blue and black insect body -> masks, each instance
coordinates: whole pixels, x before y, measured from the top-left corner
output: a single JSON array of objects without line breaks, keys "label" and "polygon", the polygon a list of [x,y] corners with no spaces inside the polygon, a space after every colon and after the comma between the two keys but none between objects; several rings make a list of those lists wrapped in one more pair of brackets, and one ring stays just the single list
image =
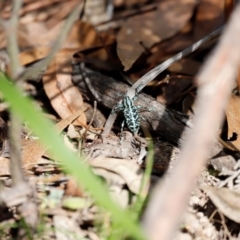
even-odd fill
[{"label": "blue and black insect body", "polygon": [[129,96],[124,96],[121,104],[117,105],[113,110],[113,112],[123,111],[124,117],[125,118],[121,126],[121,130],[122,132],[125,124],[126,124],[129,130],[134,133],[138,133],[140,126],[140,119],[142,119],[143,118],[139,116],[138,109],[142,107],[138,106],[135,106],[133,102],[136,98],[135,96],[132,100]]}]

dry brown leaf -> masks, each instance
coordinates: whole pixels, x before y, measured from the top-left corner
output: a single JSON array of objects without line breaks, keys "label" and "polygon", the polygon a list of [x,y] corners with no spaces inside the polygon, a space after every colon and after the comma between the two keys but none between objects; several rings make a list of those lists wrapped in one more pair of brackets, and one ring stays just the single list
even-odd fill
[{"label": "dry brown leaf", "polygon": [[140,56],[145,50],[144,48],[149,49],[155,44],[160,42],[172,36],[181,30],[186,24],[192,15],[196,0],[179,0],[177,1],[167,1],[161,2],[156,5],[157,9],[152,11],[147,12],[140,15],[134,16],[128,19],[123,25],[117,37],[117,42],[118,44],[117,49],[118,55],[123,64],[125,68],[125,71],[130,69],[133,64]]},{"label": "dry brown leaf", "polygon": [[30,23],[20,25],[19,28],[19,44],[20,48],[28,48],[32,47],[41,46],[50,47],[53,42],[58,35],[60,31],[63,24],[63,22],[60,22],[56,27],[49,29],[44,23],[40,22],[28,22]]},{"label": "dry brown leaf", "polygon": [[37,164],[44,153],[47,149],[47,147],[43,147],[41,143],[37,140],[36,140],[31,139],[27,141],[23,141],[25,142],[22,152],[22,166],[25,168],[33,164]]},{"label": "dry brown leaf", "polygon": [[147,0],[114,0],[114,6],[117,7],[124,7],[133,6],[139,4],[143,4],[149,1]]},{"label": "dry brown leaf", "polygon": [[195,41],[196,41],[204,37],[224,24],[224,10],[225,0],[201,0],[197,8],[196,12],[195,23],[193,28]]},{"label": "dry brown leaf", "polygon": [[227,188],[220,188],[220,189],[213,187],[211,187],[207,186],[209,187],[204,187],[203,190],[207,193],[211,200],[214,204],[219,210],[221,212],[227,217],[232,220],[238,223],[240,223],[240,194],[231,190]]},{"label": "dry brown leaf", "polygon": [[118,203],[121,207],[126,208],[131,200],[129,195],[129,191],[125,188],[125,182],[123,178],[116,173],[113,172],[106,169],[100,168],[93,168],[93,172],[97,175],[102,177],[107,183],[109,189],[110,195],[114,201]]},{"label": "dry brown leaf", "polygon": [[196,99],[193,95],[190,94],[186,96],[182,102],[182,112],[187,115],[193,115],[195,111]]},{"label": "dry brown leaf", "polygon": [[75,127],[71,124],[68,126],[67,132],[67,136],[71,139],[79,139],[80,138],[80,134],[79,131],[77,131]]},{"label": "dry brown leaf", "polygon": [[240,150],[240,99],[238,96],[232,95],[231,94],[228,105],[225,112],[226,112],[228,127],[228,140],[229,138],[230,140],[234,133],[237,134],[237,139],[231,142],[236,148]]},{"label": "dry brown leaf", "polygon": [[[50,0],[52,1],[46,0],[37,1],[29,0],[23,0],[22,8],[21,8],[19,12],[20,20],[26,22],[26,18],[29,21],[36,21],[40,19],[42,20],[44,19],[48,20],[50,18],[56,18],[56,12],[57,13],[66,12],[66,9],[63,9],[66,5],[65,1],[61,0]],[[12,1],[0,1],[1,16],[4,20],[9,18],[11,14],[11,7]],[[78,0],[69,0],[67,1],[68,5],[68,12],[71,11],[72,5],[78,3]],[[53,11],[55,14],[52,14]]]},{"label": "dry brown leaf", "polygon": [[[38,163],[41,158],[44,154],[47,149],[47,147],[43,147],[41,143],[37,140],[31,139],[27,139],[29,140],[24,140],[24,146],[22,152],[22,157],[23,167],[26,168],[30,165]],[[80,115],[83,113],[84,113],[84,109],[82,109],[77,112],[73,114],[65,119],[62,120],[58,123],[57,123],[55,127],[56,127],[58,133],[62,132],[66,127]]]},{"label": "dry brown leaf", "polygon": [[[41,22],[30,22],[26,24],[20,22],[19,24],[18,31],[18,42],[20,49],[24,49],[26,48],[43,46],[47,47],[51,46],[51,45],[58,35],[60,31],[63,24],[63,22],[59,22],[59,24],[51,29],[47,28],[45,24]],[[6,42],[5,35],[3,31],[1,31],[0,36],[1,41],[0,42],[0,48],[4,48],[6,46]]]},{"label": "dry brown leaf", "polygon": [[[23,6],[21,10],[20,14],[27,14],[21,17],[19,21],[18,32],[18,43],[20,48],[45,46],[50,47],[60,32],[63,24],[63,20],[79,2],[78,0],[71,0],[67,2],[54,0],[55,4],[52,0],[51,3],[42,1],[33,2],[27,6]],[[0,48],[4,48],[6,45],[6,41],[5,36],[3,32],[1,32],[0,37]],[[50,4],[52,6],[46,6]],[[28,14],[27,11],[31,11]]]},{"label": "dry brown leaf", "polygon": [[166,105],[168,105],[174,103],[175,101],[181,93],[185,90],[190,87],[193,82],[193,78],[191,77],[183,76],[179,75],[175,76],[177,75],[169,77],[170,78],[165,81],[163,81],[158,85],[162,88],[159,90],[161,90],[157,97],[157,100],[162,103]]},{"label": "dry brown leaf", "polygon": [[63,45],[63,47],[61,48],[68,49],[74,49],[78,50],[81,48],[92,47],[96,45],[101,43],[101,40],[97,34],[97,33],[94,27],[91,25],[85,22],[79,20],[77,21],[76,21],[71,29],[70,33],[68,35],[67,39]]},{"label": "dry brown leaf", "polygon": [[53,223],[55,235],[55,239],[58,240],[66,240],[81,239],[85,239],[86,233],[81,229],[77,223],[73,218],[69,218],[67,215],[59,214],[54,214],[53,219]]},{"label": "dry brown leaf", "polygon": [[84,107],[78,111],[74,113],[68,117],[62,120],[55,125],[57,126],[55,126],[59,134],[61,132],[68,126],[77,118],[83,114],[87,109],[87,107]]},{"label": "dry brown leaf", "polygon": [[120,189],[125,185],[125,182],[123,178],[117,174],[113,172],[103,168],[99,168],[95,167],[97,168],[93,168],[93,172],[97,175],[100,176],[105,179],[105,180],[109,187],[116,186]]},{"label": "dry brown leaf", "polygon": [[[130,190],[135,194],[139,194],[141,183],[144,172],[139,165],[132,161],[121,159],[109,158],[100,157],[93,159],[90,161],[90,165],[95,168],[101,168],[115,173],[122,177],[125,182]],[[146,195],[148,190],[146,188],[143,194]]]},{"label": "dry brown leaf", "polygon": [[[20,60],[22,65],[28,64],[35,61],[46,57],[51,49],[50,46],[55,42],[56,38],[59,34],[63,26],[63,21],[59,21],[54,27],[48,27],[45,22],[34,22],[33,21],[26,23],[20,23],[19,26],[18,31],[19,39],[18,37],[19,46],[21,50],[20,55]],[[93,47],[100,44],[102,45],[101,40],[97,34],[93,26],[85,22],[78,20],[73,25],[61,49],[68,49],[73,54],[79,50],[84,48]],[[6,42],[5,37],[3,32],[0,32],[0,47],[3,48],[6,46]],[[114,37],[107,34],[102,34],[104,39],[108,44],[113,43]]]},{"label": "dry brown leaf", "polygon": [[225,4],[224,13],[225,11],[225,20],[227,21],[229,18],[233,10],[235,5],[235,1],[233,0],[224,0]]},{"label": "dry brown leaf", "polygon": [[1,165],[0,170],[0,176],[7,175],[9,175],[10,174],[9,167],[10,160],[6,158],[2,157],[0,157],[0,164],[1,162],[0,167]]},{"label": "dry brown leaf", "polygon": [[33,48],[27,49],[19,53],[19,59],[22,65],[26,65],[38,60],[39,60],[46,57],[51,49],[48,47],[35,47],[37,48]]},{"label": "dry brown leaf", "polygon": [[[82,96],[78,88],[72,84],[72,71],[71,58],[68,52],[62,50],[54,57],[51,63],[43,77],[44,89],[47,95],[50,100],[52,106],[62,119],[66,118],[76,112],[83,109],[83,101]],[[74,125],[79,125],[86,124],[86,117],[84,113],[79,118],[74,121]]]},{"label": "dry brown leaf", "polygon": [[83,197],[84,193],[83,189],[78,185],[75,179],[71,178],[70,178],[67,183],[65,193],[65,195],[74,196]]},{"label": "dry brown leaf", "polygon": [[177,62],[175,62],[167,69],[171,72],[179,74],[184,74],[192,76],[195,76],[196,74],[199,70],[202,64],[199,62],[195,60],[188,58],[184,58]]},{"label": "dry brown leaf", "polygon": [[[46,57],[51,49],[50,47],[56,39],[60,32],[64,22],[59,22],[56,26],[52,28],[48,28],[41,22],[30,22],[30,23],[19,26],[19,43],[20,47],[24,49],[24,50],[20,52],[20,60],[22,65],[28,64],[35,61],[40,59]],[[80,21],[76,21],[69,32],[68,36],[63,45],[62,48],[71,49],[73,54],[79,49],[84,46],[89,46],[98,40],[94,28],[90,25],[86,23]],[[86,39],[90,42],[85,41]],[[3,45],[6,43],[2,43]]]},{"label": "dry brown leaf", "polygon": [[103,41],[105,42],[103,47],[103,43],[97,44],[91,47],[81,48],[81,49],[76,55],[75,60],[80,62],[83,61],[89,63],[98,69],[101,69],[109,71],[118,70],[122,69],[122,65],[120,61],[115,53],[116,45],[116,40],[114,36],[110,35],[109,35],[105,37]]}]

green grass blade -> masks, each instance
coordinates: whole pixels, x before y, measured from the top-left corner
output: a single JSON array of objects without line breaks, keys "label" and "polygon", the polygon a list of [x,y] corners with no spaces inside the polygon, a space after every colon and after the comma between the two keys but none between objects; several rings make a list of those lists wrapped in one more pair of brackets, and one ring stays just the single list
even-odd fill
[{"label": "green grass blade", "polygon": [[9,104],[10,110],[19,116],[22,120],[27,122],[29,127],[39,136],[40,140],[44,146],[50,146],[49,151],[54,157],[62,165],[64,170],[75,178],[79,184],[88,190],[99,205],[111,212],[114,221],[118,222],[125,231],[127,233],[137,239],[145,239],[140,228],[133,219],[132,214],[120,208],[117,204],[113,202],[108,193],[107,189],[92,172],[90,168],[83,161],[84,159],[79,158],[68,149],[67,149],[51,123],[51,122],[46,119],[41,112],[37,110],[32,102],[29,98],[23,96],[22,92],[12,84],[8,78],[4,74],[0,73],[0,90],[4,98]]}]

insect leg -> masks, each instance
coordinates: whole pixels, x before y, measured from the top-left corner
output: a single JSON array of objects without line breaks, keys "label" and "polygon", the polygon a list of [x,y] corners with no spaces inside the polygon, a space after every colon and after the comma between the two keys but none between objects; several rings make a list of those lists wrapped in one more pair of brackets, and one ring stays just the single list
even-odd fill
[{"label": "insect leg", "polygon": [[121,125],[121,131],[120,140],[120,144],[122,143],[124,136],[123,138],[123,134],[122,134],[125,123],[125,120],[124,120]]},{"label": "insect leg", "polygon": [[138,97],[140,90],[141,92],[142,86],[144,84],[140,84],[135,90],[135,95],[132,100],[133,101],[135,101]]},{"label": "insect leg", "polygon": [[142,111],[146,111],[149,112],[153,111],[154,108],[150,108],[148,109],[147,107],[139,106],[135,106],[136,108],[142,112]]},{"label": "insect leg", "polygon": [[148,121],[144,118],[145,117],[140,116],[139,117],[140,119],[146,122]]},{"label": "insect leg", "polygon": [[113,114],[117,112],[122,111],[124,108],[123,104],[119,104],[114,108],[112,109],[111,114]]},{"label": "insect leg", "polygon": [[125,120],[124,120],[121,125],[121,132],[122,134],[123,130],[125,124]]}]

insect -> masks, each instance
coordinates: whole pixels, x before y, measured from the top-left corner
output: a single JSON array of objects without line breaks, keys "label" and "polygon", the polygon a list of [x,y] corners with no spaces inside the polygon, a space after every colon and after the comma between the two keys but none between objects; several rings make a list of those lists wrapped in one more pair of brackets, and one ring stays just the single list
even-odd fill
[{"label": "insect", "polygon": [[138,109],[143,108],[140,106],[135,106],[133,102],[136,100],[137,96],[137,95],[133,98],[132,99],[128,96],[125,95],[122,100],[122,103],[117,105],[113,110],[112,112],[114,113],[119,111],[123,111],[124,117],[125,118],[121,126],[121,131],[122,133],[125,124],[126,124],[130,131],[134,133],[136,133],[139,131],[140,125],[140,119],[144,119],[143,117],[139,116]]}]

